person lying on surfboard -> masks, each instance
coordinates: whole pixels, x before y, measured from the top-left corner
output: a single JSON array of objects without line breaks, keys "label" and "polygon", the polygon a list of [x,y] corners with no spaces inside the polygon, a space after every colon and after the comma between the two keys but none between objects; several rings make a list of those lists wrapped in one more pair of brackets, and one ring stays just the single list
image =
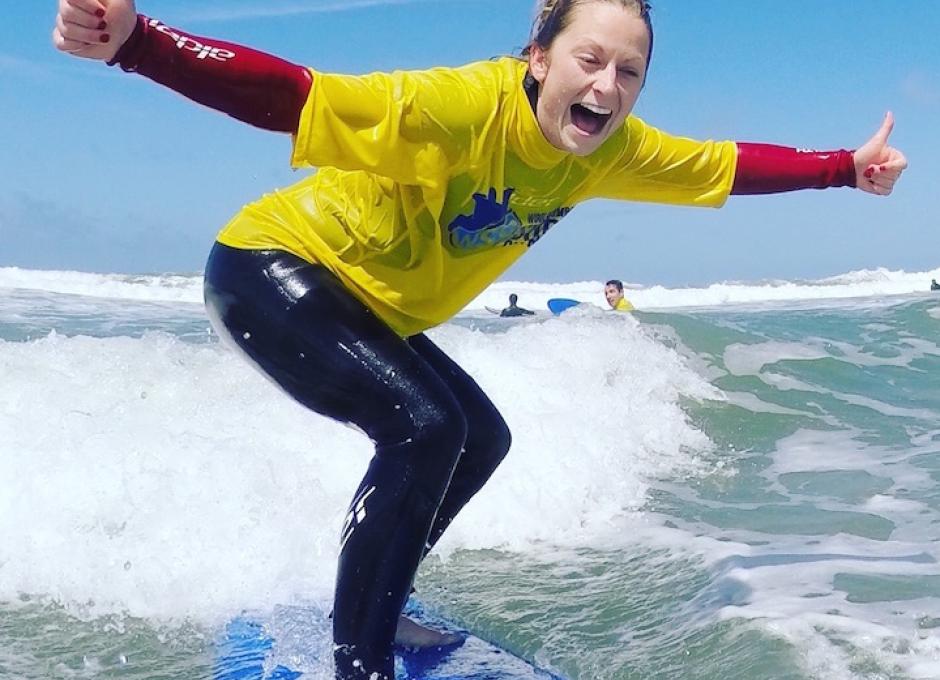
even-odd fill
[{"label": "person lying on surfboard", "polygon": [[[475,381],[423,333],[459,312],[578,204],[596,197],[719,208],[730,196],[845,186],[886,197],[907,165],[904,155],[887,144],[894,121],[889,113],[875,135],[856,150],[815,151],[735,141],[697,141],[667,134],[630,114],[646,80],[654,42],[649,3],[640,0],[545,0],[539,3],[529,43],[519,58],[510,56],[449,68],[352,76],[321,72],[227,41],[194,35],[137,13],[133,0],[59,0],[53,35],[54,47],[73,56],[99,60],[149,79],[243,122],[292,137],[291,166],[319,168],[316,173],[248,204],[220,230],[205,267],[205,302],[216,332],[297,401],[315,412],[357,426],[375,443],[375,454],[351,502],[340,536],[333,622],[335,677],[391,680],[396,630],[418,566],[467,502],[482,488],[510,449],[510,430],[498,410]],[[432,644],[447,641],[426,630]]]},{"label": "person lying on surfboard", "polygon": [[605,297],[612,310],[619,311],[633,311],[634,307],[624,296],[622,280],[612,279],[605,283],[604,292]]}]

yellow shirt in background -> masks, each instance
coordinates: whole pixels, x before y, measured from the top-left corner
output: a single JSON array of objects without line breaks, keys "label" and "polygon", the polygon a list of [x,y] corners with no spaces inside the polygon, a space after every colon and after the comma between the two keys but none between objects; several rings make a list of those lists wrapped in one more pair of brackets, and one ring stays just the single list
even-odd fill
[{"label": "yellow shirt in background", "polygon": [[613,309],[616,311],[623,311],[625,312],[634,311],[634,306],[625,298],[621,298]]},{"label": "yellow shirt in background", "polygon": [[293,143],[292,166],[320,168],[315,174],[246,206],[218,235],[220,243],[243,249],[281,249],[330,269],[348,289],[402,336],[413,335],[449,319],[481,292],[579,202],[596,197],[718,207],[726,200],[732,186],[737,154],[734,142],[700,142],[666,135],[631,116],[596,152],[580,158],[552,147],[542,134],[523,88],[526,62],[507,57],[460,67],[354,76],[313,73],[313,84]]}]

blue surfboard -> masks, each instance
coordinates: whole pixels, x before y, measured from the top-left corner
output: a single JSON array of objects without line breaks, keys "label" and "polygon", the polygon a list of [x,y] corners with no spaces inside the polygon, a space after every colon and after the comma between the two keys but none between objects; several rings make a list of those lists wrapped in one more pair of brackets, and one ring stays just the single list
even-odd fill
[{"label": "blue surfboard", "polygon": [[566,298],[552,298],[547,301],[548,308],[554,315],[558,315],[566,310],[583,303],[577,300]]},{"label": "blue surfboard", "polygon": [[[314,659],[329,652],[331,645],[324,645],[323,636],[330,627],[320,609],[292,607],[292,618],[313,620],[314,635],[302,625],[291,624],[269,627],[257,619],[244,614],[228,623],[216,647],[212,680],[295,680],[304,678],[303,663],[293,669],[290,659],[299,658]],[[464,631],[457,631],[466,636],[464,642],[450,647],[415,650],[396,649],[396,680],[565,680],[538,668],[508,651]],[[452,626],[426,613],[420,604],[411,604],[407,611],[409,616],[420,623],[441,629],[455,630]],[[272,661],[278,646],[292,650],[279,664]],[[317,664],[321,674],[325,660]]]}]

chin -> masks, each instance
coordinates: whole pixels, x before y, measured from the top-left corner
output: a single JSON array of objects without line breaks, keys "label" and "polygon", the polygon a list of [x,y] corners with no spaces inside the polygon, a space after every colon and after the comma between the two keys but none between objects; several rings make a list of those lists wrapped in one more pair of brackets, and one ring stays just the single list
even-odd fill
[{"label": "chin", "polygon": [[581,145],[576,151],[572,151],[573,155],[581,157],[587,156],[595,152],[602,145],[602,141],[588,146]]},{"label": "chin", "polygon": [[606,141],[609,136],[609,132],[605,130],[597,134],[589,137],[580,134],[576,132],[562,137],[564,150],[577,156],[585,156],[589,155],[595,151]]},{"label": "chin", "polygon": [[569,139],[563,141],[561,148],[571,154],[579,157],[589,155],[599,147],[601,143],[596,143],[596,140],[590,139]]}]

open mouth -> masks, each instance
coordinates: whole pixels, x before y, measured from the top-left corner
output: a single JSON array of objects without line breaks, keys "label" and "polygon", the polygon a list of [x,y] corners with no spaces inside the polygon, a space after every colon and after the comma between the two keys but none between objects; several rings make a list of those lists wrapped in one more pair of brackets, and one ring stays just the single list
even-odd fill
[{"label": "open mouth", "polygon": [[613,113],[607,108],[585,103],[577,103],[572,105],[571,110],[571,120],[575,127],[582,132],[588,135],[594,135],[602,131]]}]

